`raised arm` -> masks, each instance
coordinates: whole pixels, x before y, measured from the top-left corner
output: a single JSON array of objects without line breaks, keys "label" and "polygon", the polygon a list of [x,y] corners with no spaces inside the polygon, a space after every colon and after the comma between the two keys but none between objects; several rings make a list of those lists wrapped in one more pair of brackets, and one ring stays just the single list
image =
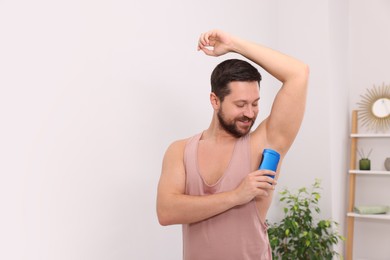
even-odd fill
[{"label": "raised arm", "polygon": [[[264,122],[261,127],[266,127],[267,143],[281,153],[286,153],[294,140],[300,127],[303,118],[305,107],[309,70],[307,65],[291,57],[261,45],[244,40],[230,35],[218,30],[212,30],[201,35],[198,45],[198,49],[211,56],[219,56],[229,52],[235,52],[251,60],[256,63],[277,79],[283,84],[274,101],[270,115]],[[259,126],[253,133],[254,138],[261,132]]]}]

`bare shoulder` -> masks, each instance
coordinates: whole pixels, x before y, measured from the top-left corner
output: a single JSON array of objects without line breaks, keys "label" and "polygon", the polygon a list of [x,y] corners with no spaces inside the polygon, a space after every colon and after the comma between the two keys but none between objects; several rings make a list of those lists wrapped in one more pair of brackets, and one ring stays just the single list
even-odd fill
[{"label": "bare shoulder", "polygon": [[170,157],[171,156],[177,157],[181,155],[181,157],[183,156],[185,147],[187,143],[190,138],[186,138],[186,139],[177,140],[171,143],[167,149],[165,153],[165,154],[164,158],[168,156]]},{"label": "bare shoulder", "polygon": [[167,173],[172,173],[172,172],[176,173],[176,174],[184,171],[184,153],[185,147],[189,139],[188,137],[187,139],[185,139],[177,140],[170,144],[166,151],[163,159],[162,172],[163,175]]},{"label": "bare shoulder", "polygon": [[183,194],[185,187],[185,177],[184,154],[184,150],[188,139],[184,139],[182,140],[178,140],[173,142],[167,149],[164,156],[162,165],[162,169],[158,187],[158,196],[159,198],[163,197],[168,194],[176,193]]}]

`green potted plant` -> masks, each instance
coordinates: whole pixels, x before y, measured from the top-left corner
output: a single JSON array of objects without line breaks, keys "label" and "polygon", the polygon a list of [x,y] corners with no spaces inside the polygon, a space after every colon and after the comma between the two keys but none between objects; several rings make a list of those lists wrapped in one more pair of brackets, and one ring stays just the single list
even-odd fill
[{"label": "green potted plant", "polygon": [[320,214],[320,209],[318,205],[320,197],[319,188],[320,190],[320,180],[316,179],[310,191],[305,188],[300,188],[297,192],[293,193],[286,189],[280,192],[281,196],[280,201],[286,204],[284,208],[284,217],[279,223],[269,224],[268,233],[272,251],[273,259],[297,259],[302,260],[307,259],[316,260],[331,259],[335,256],[340,256],[333,248],[340,240],[345,241],[344,237],[337,232],[338,223],[331,220],[315,220],[314,216],[315,212]]}]

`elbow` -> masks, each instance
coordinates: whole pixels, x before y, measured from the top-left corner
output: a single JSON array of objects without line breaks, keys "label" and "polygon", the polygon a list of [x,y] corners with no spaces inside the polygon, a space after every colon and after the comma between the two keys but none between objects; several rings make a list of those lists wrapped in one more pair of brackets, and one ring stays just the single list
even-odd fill
[{"label": "elbow", "polygon": [[303,63],[302,64],[299,70],[297,70],[295,78],[295,81],[298,85],[303,86],[306,88],[307,88],[309,79],[310,71],[310,69],[308,65]]},{"label": "elbow", "polygon": [[171,199],[170,201],[168,196],[159,196],[157,197],[156,210],[158,221],[161,226],[166,226],[176,224],[175,221],[175,209],[173,205]]},{"label": "elbow", "polygon": [[310,69],[309,65],[305,64],[304,63],[304,68],[303,69],[305,77],[308,79],[310,74]]},{"label": "elbow", "polygon": [[170,221],[166,218],[160,215],[158,215],[158,220],[160,225],[162,226],[166,226],[170,225]]},{"label": "elbow", "polygon": [[310,72],[310,68],[307,64],[303,64],[302,72],[302,76],[305,80],[307,82],[309,78]]},{"label": "elbow", "polygon": [[310,67],[306,64],[304,63],[303,62],[297,71],[297,76],[301,79],[307,81],[308,81],[308,80],[310,73]]},{"label": "elbow", "polygon": [[162,208],[157,207],[157,213],[158,221],[161,226],[166,226],[175,224],[172,218],[169,213],[165,210],[161,209]]}]

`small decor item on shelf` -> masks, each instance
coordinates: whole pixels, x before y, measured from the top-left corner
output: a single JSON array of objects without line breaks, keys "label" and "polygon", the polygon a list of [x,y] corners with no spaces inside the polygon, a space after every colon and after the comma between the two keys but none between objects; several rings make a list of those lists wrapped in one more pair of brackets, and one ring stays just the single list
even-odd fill
[{"label": "small decor item on shelf", "polygon": [[369,170],[371,169],[370,164],[370,160],[367,158],[363,158],[359,160],[359,170]]},{"label": "small decor item on shelf", "polygon": [[367,93],[363,96],[361,94],[362,100],[358,103],[359,107],[359,118],[364,126],[368,127],[369,130],[380,131],[385,131],[390,129],[390,85],[386,85],[383,83],[382,87],[377,87],[374,85],[372,89],[367,89]]},{"label": "small decor item on shelf", "polygon": [[389,157],[385,159],[385,161],[384,165],[386,170],[389,171],[390,171],[390,157]]},{"label": "small decor item on shelf", "polygon": [[389,206],[385,205],[362,205],[358,206],[355,206],[354,208],[354,212],[361,214],[386,214],[389,212],[390,208]]},{"label": "small decor item on shelf", "polygon": [[372,148],[366,157],[362,148],[361,151],[359,149],[358,151],[361,158],[359,161],[359,170],[371,170],[371,166],[369,157],[372,151]]}]

